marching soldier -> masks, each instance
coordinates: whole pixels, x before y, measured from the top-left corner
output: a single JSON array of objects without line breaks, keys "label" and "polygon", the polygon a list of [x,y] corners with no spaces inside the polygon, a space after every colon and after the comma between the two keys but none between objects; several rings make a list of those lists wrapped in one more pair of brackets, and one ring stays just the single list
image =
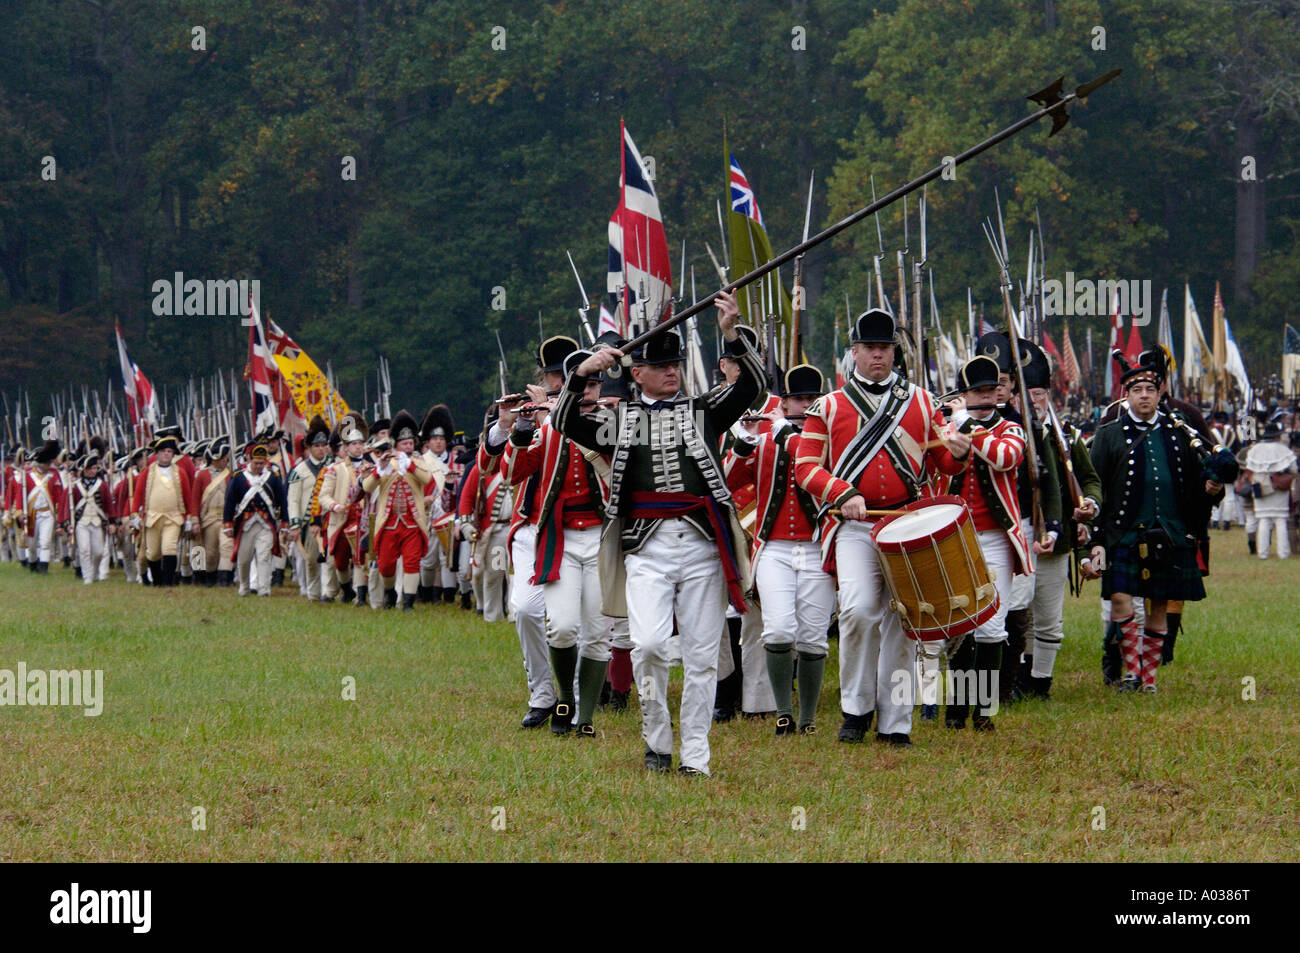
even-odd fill
[{"label": "marching soldier", "polygon": [[57,440],[48,440],[33,456],[33,467],[24,472],[22,487],[22,503],[25,513],[26,534],[30,541],[28,552],[29,567],[42,574],[48,574],[49,563],[54,549],[56,535],[63,535],[63,525],[66,521],[66,497],[60,475],[53,465],[62,450]]},{"label": "marching soldier", "polygon": [[497,622],[506,618],[504,588],[508,581],[508,539],[512,509],[513,490],[499,468],[492,469],[485,479],[476,459],[467,469],[465,484],[458,501],[457,535],[471,543],[473,582],[480,610],[486,622]]},{"label": "marching soldier", "polygon": [[[779,419],[766,421],[771,429],[760,437],[760,420],[749,421],[724,463],[730,488],[756,487],[756,515],[751,560],[753,588],[759,597],[767,674],[776,705],[776,735],[815,733],[815,722],[828,648],[827,632],[835,603],[835,581],[821,566],[816,502],[794,480],[794,461],[808,408],[824,393],[822,373],[811,365],[799,365],[785,373]],[[796,672],[795,651],[798,659],[799,713],[797,727],[793,710],[792,683]]]},{"label": "marching soldier", "polygon": [[374,543],[379,575],[384,584],[384,608],[394,608],[397,603],[397,592],[394,587],[399,557],[404,577],[403,610],[412,610],[416,598],[419,576],[419,565],[427,549],[429,520],[424,488],[434,477],[414,451],[419,428],[413,417],[403,409],[393,419],[390,433],[392,447],[379,453],[375,469],[362,478],[362,488],[365,493],[376,493]]},{"label": "marching soldier", "polygon": [[[426,488],[426,495],[437,496],[442,514],[455,514],[455,483],[460,471],[447,446],[455,428],[449,409],[443,404],[437,404],[426,413],[421,428],[422,460],[434,479]],[[457,580],[452,569],[457,542],[452,526],[448,523],[430,532],[427,549],[421,561],[418,594],[421,602],[454,601]]]},{"label": "marching soldier", "polygon": [[842,388],[823,397],[810,408],[796,456],[796,481],[822,505],[822,556],[826,570],[836,572],[839,587],[840,687],[843,722],[838,737],[841,742],[862,742],[876,713],[878,741],[910,747],[912,705],[894,698],[895,672],[911,672],[911,651],[898,615],[888,608],[889,595],[870,531],[875,519],[870,509],[892,509],[933,493],[928,480],[935,470],[951,476],[963,471],[972,438],[960,432],[941,444],[944,416],[929,393],[910,384],[894,371],[895,329],[892,316],[876,308],[857,317],[852,334],[853,369]]},{"label": "marching soldier", "polygon": [[280,476],[269,468],[267,447],[259,442],[249,450],[247,466],[229,479],[223,512],[223,534],[230,538],[235,552],[239,596],[248,596],[251,590],[250,576],[255,566],[258,596],[269,596],[273,580],[272,557],[279,549],[279,533],[287,508],[285,488]]},{"label": "marching soldier", "polygon": [[[1155,675],[1160,666],[1170,600],[1196,601],[1204,598],[1205,591],[1198,559],[1198,542],[1207,530],[1210,509],[1223,495],[1223,485],[1203,475],[1201,462],[1187,435],[1158,408],[1164,375],[1159,365],[1139,364],[1125,371],[1122,378],[1128,405],[1118,419],[1099,428],[1090,452],[1103,488],[1102,510],[1096,521],[1099,536],[1091,552],[1091,565],[1104,565],[1102,595],[1111,601],[1112,625],[1120,631],[1120,648],[1126,673],[1120,689],[1156,692]],[[1144,628],[1135,615],[1135,597],[1150,600]]]},{"label": "marching soldier", "polygon": [[1291,555],[1290,538],[1290,493],[1297,467],[1296,456],[1288,443],[1286,435],[1280,423],[1270,422],[1264,428],[1261,439],[1247,451],[1245,469],[1257,524],[1256,553],[1259,559],[1268,560],[1270,553],[1270,537],[1275,536],[1278,559],[1286,559]]},{"label": "marching soldier", "polygon": [[28,562],[25,541],[25,518],[21,501],[22,483],[25,478],[24,470],[25,452],[21,446],[11,447],[5,462],[2,485],[0,485],[0,506],[3,510],[3,532],[8,559],[18,560],[25,568]]},{"label": "marching soldier", "polygon": [[718,326],[735,351],[741,369],[736,383],[691,399],[681,396],[681,338],[673,331],[659,333],[634,353],[632,372],[642,398],[588,416],[580,411],[589,380],[622,359],[620,349],[602,349],[581,361],[558,398],[553,424],[559,432],[583,446],[611,456],[610,492],[606,510],[609,520],[602,535],[601,576],[606,614],[628,618],[641,705],[646,767],[655,772],[671,771],[673,734],[668,706],[669,646],[675,619],[682,619],[680,637],[684,676],[680,714],[681,746],[679,773],[707,777],[710,763],[709,734],[719,652],[728,600],[740,612],[745,611],[742,580],[748,573],[748,555],[719,458],[720,438],[750,405],[763,387],[764,373],[759,357],[734,329],[739,311],[732,294],[717,294]]},{"label": "marching soldier", "polygon": [[135,514],[134,527],[144,531],[146,556],[153,585],[173,586],[177,584],[178,548],[181,535],[190,533],[194,525],[192,486],[191,478],[184,464],[174,460],[180,443],[174,432],[153,441],[154,458],[136,478],[132,510]]},{"label": "marching soldier", "polygon": [[[1012,596],[1013,577],[1033,574],[1030,551],[1041,556],[1051,548],[1038,540],[1028,544],[1020,510],[1017,475],[1025,455],[1026,433],[1020,425],[1000,417],[996,404],[999,385],[999,367],[991,357],[980,355],[965,363],[959,374],[959,388],[965,396],[953,414],[958,433],[970,435],[971,447],[967,469],[951,479],[950,492],[963,498],[969,508],[984,561],[998,591],[999,606],[995,614],[976,629],[953,653],[949,664],[956,685],[963,686],[968,697],[948,701],[944,724],[949,728],[964,729],[971,702],[977,700],[979,707],[971,719],[975,731],[993,731],[992,715],[996,712],[1002,656],[1008,636],[1006,619]],[[977,699],[968,696],[973,687]]]},{"label": "marching soldier", "polygon": [[108,579],[108,565],[103,557],[110,544],[111,535],[116,531],[116,512],[110,488],[99,472],[100,462],[98,455],[92,451],[79,461],[80,478],[75,482],[71,491],[70,506],[83,584],[89,585],[97,580],[104,581]]},{"label": "marching soldier", "polygon": [[[546,607],[547,644],[558,699],[551,721],[552,734],[568,734],[574,720],[574,678],[578,685],[577,736],[594,737],[593,717],[611,658],[608,624],[601,610],[599,554],[605,495],[583,448],[556,429],[549,420],[536,425],[529,414],[517,412],[518,404],[502,406],[499,417],[502,428],[513,428],[504,453],[504,476],[515,487],[537,474],[529,507],[530,521],[536,528],[532,564],[515,568],[529,574],[529,584],[541,587]],[[600,376],[586,378],[581,413],[593,413],[600,394]],[[548,402],[544,387],[529,385],[528,394],[534,406]],[[564,369],[571,369],[586,354],[575,352],[566,357]]]},{"label": "marching soldier", "polygon": [[199,538],[197,542],[204,552],[203,563],[205,568],[200,573],[200,581],[207,586],[234,586],[234,546],[232,538],[223,533],[225,499],[231,472],[229,438],[221,437],[210,441],[204,453],[206,465],[198,473],[195,479],[194,493],[199,529]]},{"label": "marching soldier", "polygon": [[[367,603],[366,557],[362,546],[364,497],[353,489],[359,489],[361,468],[368,467],[363,451],[369,428],[359,415],[348,415],[339,422],[339,432],[341,452],[322,474],[319,498],[324,528],[326,554],[332,561],[343,602],[363,606]],[[324,595],[331,600],[335,593],[331,590]]]},{"label": "marching soldier", "polygon": [[324,561],[320,551],[318,538],[311,530],[311,510],[320,474],[326,466],[329,440],[329,427],[320,416],[316,414],[311,420],[304,439],[304,456],[290,474],[288,489],[289,539],[301,552],[306,598],[311,602],[322,602],[321,565]]},{"label": "marching soldier", "polygon": [[133,505],[134,489],[146,452],[144,447],[139,447],[122,457],[117,466],[120,475],[114,491],[114,507],[120,521],[118,536],[126,579],[130,583],[145,583],[144,570],[145,549],[142,531]]}]

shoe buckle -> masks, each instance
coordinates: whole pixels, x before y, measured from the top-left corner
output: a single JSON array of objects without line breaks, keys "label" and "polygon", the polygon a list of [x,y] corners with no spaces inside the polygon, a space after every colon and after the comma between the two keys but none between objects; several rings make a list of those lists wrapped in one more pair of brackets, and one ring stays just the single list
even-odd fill
[{"label": "shoe buckle", "polygon": [[572,713],[570,706],[566,703],[560,702],[555,705],[554,715],[561,717],[570,716]]}]

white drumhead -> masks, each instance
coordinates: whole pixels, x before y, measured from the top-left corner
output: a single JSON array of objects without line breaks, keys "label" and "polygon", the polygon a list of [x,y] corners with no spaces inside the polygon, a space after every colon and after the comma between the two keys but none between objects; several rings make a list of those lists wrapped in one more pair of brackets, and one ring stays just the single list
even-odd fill
[{"label": "white drumhead", "polygon": [[899,543],[926,537],[956,522],[962,513],[963,506],[949,503],[941,503],[924,507],[896,518],[880,530],[876,537],[877,543]]}]

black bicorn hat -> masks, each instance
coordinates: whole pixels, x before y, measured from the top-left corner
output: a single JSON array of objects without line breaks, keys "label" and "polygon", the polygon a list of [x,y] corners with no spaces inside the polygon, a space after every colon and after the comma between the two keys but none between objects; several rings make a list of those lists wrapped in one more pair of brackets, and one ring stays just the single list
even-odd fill
[{"label": "black bicorn hat", "polygon": [[877,344],[895,344],[895,319],[887,312],[877,307],[860,314],[855,321],[850,343]]},{"label": "black bicorn hat", "polygon": [[782,397],[801,396],[821,396],[825,390],[824,378],[822,372],[814,366],[806,364],[800,364],[785,372],[782,383]]},{"label": "black bicorn hat", "polygon": [[976,339],[974,351],[976,355],[989,357],[995,362],[1000,373],[1011,373],[1013,368],[1011,344],[1009,338],[1000,331],[991,331]]},{"label": "black bicorn hat", "polygon": [[304,439],[304,447],[323,445],[328,446],[330,429],[325,420],[318,414],[311,418]]},{"label": "black bicorn hat", "polygon": [[957,391],[964,393],[977,388],[995,386],[999,384],[1000,369],[996,361],[991,357],[981,354],[967,361],[959,371]]},{"label": "black bicorn hat", "polygon": [[633,363],[639,365],[659,365],[677,363],[683,360],[682,341],[680,335],[671,329],[651,337],[642,347],[633,350]]},{"label": "black bicorn hat", "polygon": [[1037,388],[1046,389],[1050,387],[1051,373],[1050,363],[1043,349],[1032,342],[1023,340],[1019,342],[1021,352],[1022,372],[1026,389]]},{"label": "black bicorn hat", "polygon": [[421,427],[420,439],[426,441],[436,436],[441,436],[449,440],[454,434],[454,427],[453,418],[449,409],[445,404],[439,404],[430,408],[424,417]]},{"label": "black bicorn hat", "polygon": [[756,354],[760,354],[761,350],[758,333],[749,325],[738,324],[734,327],[738,335],[736,340],[724,340],[722,358],[736,359],[740,353],[739,341],[742,337],[747,343],[750,351]]},{"label": "black bicorn hat", "polygon": [[400,441],[406,439],[418,440],[420,435],[420,429],[412,415],[404,409],[397,412],[389,429],[389,435],[395,445]]},{"label": "black bicorn hat", "polygon": [[537,354],[537,362],[540,369],[545,373],[562,371],[564,359],[570,354],[579,349],[578,342],[572,338],[564,335],[558,335],[547,339],[540,344]]}]

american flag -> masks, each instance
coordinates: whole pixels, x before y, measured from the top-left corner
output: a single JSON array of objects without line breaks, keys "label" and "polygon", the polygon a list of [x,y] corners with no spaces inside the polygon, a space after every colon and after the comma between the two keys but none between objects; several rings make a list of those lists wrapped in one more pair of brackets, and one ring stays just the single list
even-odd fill
[{"label": "american flag", "polygon": [[753,220],[766,230],[763,219],[753,191],[748,182],[735,157],[733,152],[730,156],[730,193],[732,210]]},{"label": "american flag", "polygon": [[[658,201],[649,173],[629,133],[621,122],[622,154],[622,172],[620,180],[620,203],[609,223],[608,234],[609,245],[607,291],[620,297],[626,303],[625,315],[638,315],[647,327],[657,324],[669,305],[672,295],[672,278],[667,241]],[[635,312],[630,306],[634,304],[640,305]]]}]

